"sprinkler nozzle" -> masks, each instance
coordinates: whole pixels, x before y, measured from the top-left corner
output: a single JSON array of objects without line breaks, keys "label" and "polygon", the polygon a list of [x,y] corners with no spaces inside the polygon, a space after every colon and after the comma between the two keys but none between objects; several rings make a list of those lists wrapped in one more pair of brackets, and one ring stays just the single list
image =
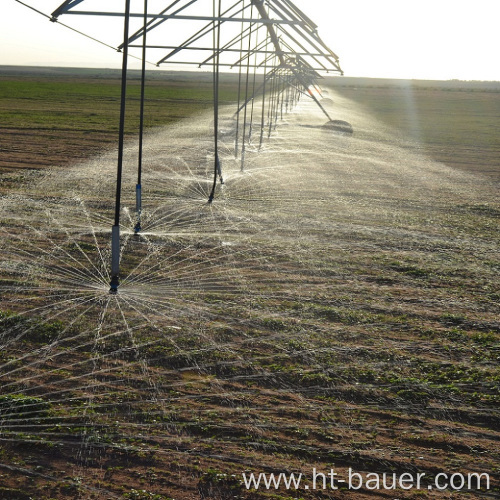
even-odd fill
[{"label": "sprinkler nozzle", "polygon": [[139,233],[140,232],[142,228],[141,229],[141,225],[140,221],[138,221],[135,226],[134,229],[135,234]]},{"label": "sprinkler nozzle", "polygon": [[116,294],[118,293],[119,279],[118,275],[113,275],[110,282],[110,288],[109,293],[112,294]]}]

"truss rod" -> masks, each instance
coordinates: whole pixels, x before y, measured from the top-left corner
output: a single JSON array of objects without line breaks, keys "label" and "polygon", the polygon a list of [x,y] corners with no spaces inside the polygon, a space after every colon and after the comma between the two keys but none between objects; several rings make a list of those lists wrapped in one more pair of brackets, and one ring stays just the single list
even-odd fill
[{"label": "truss rod", "polygon": [[[328,68],[320,61],[315,56],[315,54],[309,53],[307,51],[303,44],[296,40],[291,34],[284,30],[278,25],[278,29],[301,49],[303,50],[306,56],[309,56],[325,70]],[[335,67],[337,66],[329,60],[327,55],[322,53],[320,57],[324,57]],[[292,50],[290,46],[286,43],[282,41],[283,45],[290,50]],[[297,52],[295,55],[299,55]]]},{"label": "truss rod", "polygon": [[[163,64],[180,65],[194,65],[199,66],[200,64],[199,62],[189,61],[166,61],[161,63],[161,65]],[[336,70],[325,70],[322,68],[316,68],[310,67],[310,69],[316,71],[320,71],[328,73]],[[220,67],[224,67],[233,68],[235,64],[225,63],[220,63],[219,65]],[[259,68],[263,66],[263,63],[260,63],[256,65],[252,64],[250,66],[251,68],[255,67]],[[156,64],[160,66],[160,63]],[[271,58],[273,57],[271,54]],[[246,65],[245,63],[245,67],[246,69]]]},{"label": "truss rod", "polygon": [[70,26],[59,21],[53,16],[51,16],[19,0],[15,0],[16,2],[46,18],[55,23],[87,38],[115,51],[117,50],[117,48],[93,37],[74,28]]},{"label": "truss rod", "polygon": [[[157,19],[156,17],[146,22],[146,24],[132,35],[129,40],[129,44],[134,41],[138,39],[142,34],[144,30],[149,31],[155,28],[167,20],[160,20],[158,23],[154,24]],[[182,0],[176,0],[159,14],[163,14],[172,8]],[[180,9],[176,11],[173,13],[176,14],[183,9]],[[190,6],[192,2],[184,7]]]},{"label": "truss rod", "polygon": [[[251,33],[255,23],[251,23],[247,29],[243,30],[241,34],[235,37],[229,42],[219,49],[219,54],[225,52],[240,52],[240,49],[232,49],[228,48],[231,47],[237,43],[241,40],[243,40],[248,36],[247,31]],[[207,59],[203,61],[204,62],[200,64],[200,68],[204,64],[211,60],[214,54]],[[261,28],[266,25],[261,25],[254,31],[257,32]]]},{"label": "truss rod", "polygon": [[[162,59],[157,63],[159,64],[165,61],[186,47],[203,37],[207,35],[214,30],[215,24],[212,22],[210,22],[186,40],[179,46]],[[225,16],[233,9],[238,6],[241,0],[236,0],[238,1],[234,4],[221,14],[221,15]],[[243,8],[232,14],[232,18],[233,17],[241,13],[243,18],[243,13],[245,9],[245,5]]]},{"label": "truss rod", "polygon": [[[233,66],[237,66],[252,55],[259,53],[259,48],[265,44],[265,39],[263,42],[257,45],[255,49],[251,49],[249,48],[246,52],[245,50],[245,54],[241,56],[239,60],[234,63]],[[267,53],[274,53],[274,51],[270,51]],[[255,30],[256,33],[259,30]],[[256,64],[256,61],[254,61],[254,64]]]},{"label": "truss rod", "polygon": [[55,10],[52,14],[53,17],[57,17],[62,14],[66,12],[70,9],[82,2],[83,0],[66,0],[60,7]]},{"label": "truss rod", "polygon": [[268,13],[265,8],[263,0],[252,0],[252,4],[256,7],[263,21],[267,21],[268,34],[276,50],[276,54],[282,66],[285,62],[283,55],[281,53],[281,48],[274,26],[275,23],[269,18]]},{"label": "truss rod", "polygon": [[[295,22],[290,24],[291,28],[295,31],[312,47],[317,51],[321,51],[316,44],[316,43],[321,45],[330,53],[330,57],[327,57],[330,63],[334,65],[340,72],[341,70],[338,64],[338,58],[324,43],[317,34],[317,32],[313,31],[307,30],[307,23],[301,22]],[[272,4],[270,4],[270,8],[279,15],[283,14]],[[285,32],[287,36],[291,37],[290,33]],[[304,28],[304,33],[299,28],[299,27]],[[294,40],[297,44],[299,43],[295,40]]]},{"label": "truss rod", "polygon": [[295,16],[300,18],[307,23],[307,24],[313,31],[317,30],[318,26],[307,16],[297,7],[290,1],[288,0],[274,0],[275,4],[279,4],[283,3],[284,4],[291,10],[295,13]]},{"label": "truss rod", "polygon": [[[231,22],[260,23],[270,25],[278,24],[291,25],[304,25],[302,21],[268,19],[243,18],[243,20],[238,18],[228,17],[200,16],[176,15],[171,15],[165,14],[161,15],[157,14],[156,15],[148,14],[148,17],[163,19],[174,19],[187,20],[206,21]],[[111,17],[123,17],[124,13],[114,12],[86,11],[69,11],[65,14]],[[131,13],[130,18],[141,18],[145,15],[142,13]]]},{"label": "truss rod", "polygon": [[[326,55],[322,53],[299,52],[293,51],[290,47],[287,51],[283,51],[283,55],[293,56],[297,55],[304,56],[316,56],[320,57]],[[182,51],[183,50],[200,51],[208,51],[213,52],[213,49],[209,47],[196,47],[183,47]],[[152,45],[147,45],[147,49],[175,49],[179,46]],[[251,54],[273,54],[276,52],[273,50],[252,50]],[[240,49],[227,49],[221,48],[220,52],[240,53]],[[128,46],[131,48],[142,48],[142,44],[134,44]]]}]

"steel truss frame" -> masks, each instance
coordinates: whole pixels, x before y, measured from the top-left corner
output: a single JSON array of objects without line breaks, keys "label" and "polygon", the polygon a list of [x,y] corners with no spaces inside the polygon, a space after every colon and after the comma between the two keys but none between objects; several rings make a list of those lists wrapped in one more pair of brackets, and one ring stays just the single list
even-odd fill
[{"label": "steel truss frame", "polygon": [[[122,43],[116,49],[123,52],[119,140],[114,224],[112,228],[112,255],[110,293],[116,293],[119,285],[120,261],[120,220],[127,79],[127,62],[130,49],[142,49],[141,109],[139,139],[138,181],[136,187],[136,203],[137,223],[134,230],[140,233],[142,205],[141,195],[142,149],[146,52],[164,50],[170,51],[158,59],[156,66],[177,64],[213,67],[214,97],[214,173],[212,190],[208,198],[209,203],[213,202],[217,182],[223,183],[222,172],[218,149],[218,96],[220,67],[239,68],[238,103],[236,113],[235,156],[241,155],[241,169],[244,169],[246,144],[251,142],[254,116],[254,104],[258,96],[262,96],[260,123],[259,150],[262,145],[265,128],[270,136],[278,121],[304,95],[314,100],[331,123],[332,119],[317,97],[319,72],[343,74],[338,57],[319,37],[317,25],[289,0],[173,0],[155,14],[148,10],[148,0],[144,0],[142,12],[132,12],[130,0],[124,0],[124,11],[84,10],[75,8],[91,4],[85,0],[65,0],[51,15],[51,21],[56,22],[64,15],[123,18],[124,34]],[[147,42],[150,34],[158,35],[161,28],[180,21],[189,21],[197,27],[189,37],[179,43]],[[142,26],[130,35],[130,22],[141,18]],[[249,131],[247,131],[247,112],[251,114]],[[263,73],[257,86],[257,73]],[[192,57],[178,59],[183,54],[188,54]],[[223,36],[227,25],[229,36]],[[240,113],[244,114],[240,127]],[[213,53],[206,58],[207,50]]]}]

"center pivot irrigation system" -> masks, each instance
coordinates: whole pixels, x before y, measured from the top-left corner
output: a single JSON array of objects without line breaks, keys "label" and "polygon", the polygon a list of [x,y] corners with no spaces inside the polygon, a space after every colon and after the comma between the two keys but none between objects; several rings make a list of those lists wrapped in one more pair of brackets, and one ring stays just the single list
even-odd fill
[{"label": "center pivot irrigation system", "polygon": [[[320,101],[322,94],[316,82],[322,72],[343,74],[337,57],[319,37],[316,24],[289,0],[175,0],[166,5],[160,0],[124,0],[124,11],[106,11],[89,9],[102,7],[103,2],[92,0],[66,0],[52,13],[51,21],[58,22],[61,15],[71,15],[113,18],[123,17],[124,40],[117,49],[123,53],[118,158],[114,224],[112,228],[112,255],[110,293],[116,293],[119,285],[120,265],[120,204],[122,185],[127,75],[127,64],[130,50],[141,50],[142,69],[138,169],[136,189],[136,233],[141,231],[141,215],[142,207],[141,190],[145,81],[146,65],[151,54],[159,53],[156,65],[173,64],[195,65],[201,68],[211,68],[213,72],[214,128],[214,155],[213,182],[208,199],[209,204],[214,200],[217,183],[223,184],[223,175],[219,153],[219,77],[221,68],[238,68],[238,105],[234,116],[235,128],[235,158],[241,158],[241,170],[245,169],[245,146],[251,142],[253,127],[260,129],[258,141],[260,150],[265,133],[269,137],[278,120],[304,95],[314,100],[328,120],[325,126],[344,133],[351,133],[350,125],[339,120],[333,120]],[[259,113],[253,108],[257,99],[260,105]],[[89,10],[76,10],[83,5]]]}]

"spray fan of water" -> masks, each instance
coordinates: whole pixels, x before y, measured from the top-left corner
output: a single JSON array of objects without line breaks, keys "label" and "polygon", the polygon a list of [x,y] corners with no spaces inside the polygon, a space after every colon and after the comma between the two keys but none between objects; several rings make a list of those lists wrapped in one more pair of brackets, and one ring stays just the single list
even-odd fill
[{"label": "spray fan of water", "polygon": [[[229,110],[221,119],[221,155],[225,180],[212,204],[206,203],[211,186],[211,133],[206,120],[185,121],[145,137],[142,233],[134,235],[133,201],[134,177],[126,167],[122,224],[122,282],[118,295],[109,295],[110,234],[115,156],[113,152],[64,171],[56,170],[36,175],[32,183],[1,199],[2,239],[1,397],[0,404],[2,457],[0,466],[13,478],[10,487],[28,477],[58,498],[154,498],[231,497],[232,488],[245,495],[229,473],[240,470],[297,470],[303,463],[349,465],[368,470],[399,467],[424,454],[423,470],[435,470],[447,453],[424,453],[418,441],[446,426],[451,440],[478,439],[485,450],[493,450],[498,436],[493,399],[468,397],[471,393],[495,394],[494,370],[487,340],[498,330],[494,292],[497,241],[488,228],[496,214],[494,192],[481,178],[454,171],[413,151],[410,144],[331,90],[323,104],[334,109],[337,117],[353,124],[355,136],[346,136],[322,127],[321,111],[308,101],[286,116],[259,151],[257,129],[247,145],[244,171],[225,132],[235,126]],[[485,354],[466,380],[459,380],[463,395],[444,388],[447,381],[423,376],[431,369],[440,374],[454,363],[462,368],[484,350]],[[413,432],[404,452],[391,452],[395,431]],[[488,471],[492,464],[462,450],[461,460]],[[125,150],[125,165],[133,164],[137,146],[131,142]],[[451,333],[463,340],[460,351],[450,354]],[[485,341],[473,343],[469,337],[482,334]],[[476,288],[466,294],[464,283]],[[228,473],[215,478],[214,470]]]}]

